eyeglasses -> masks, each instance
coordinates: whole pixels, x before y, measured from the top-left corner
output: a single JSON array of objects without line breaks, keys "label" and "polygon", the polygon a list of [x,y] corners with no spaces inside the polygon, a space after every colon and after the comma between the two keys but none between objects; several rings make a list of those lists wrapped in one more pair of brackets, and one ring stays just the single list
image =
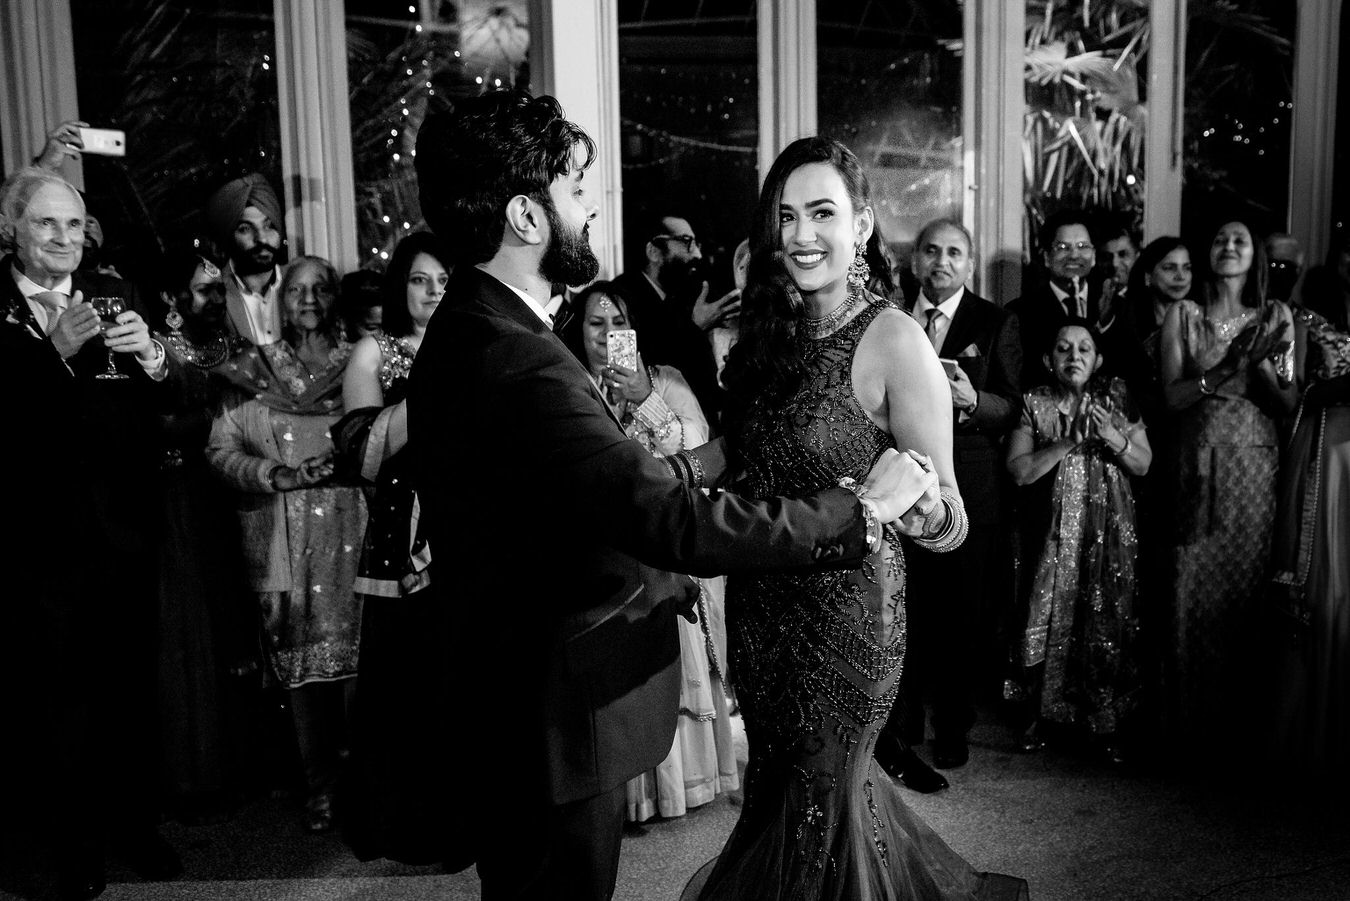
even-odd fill
[{"label": "eyeglasses", "polygon": [[1071,244],[1063,241],[1056,241],[1051,244],[1051,248],[1054,253],[1066,253],[1072,250],[1076,250],[1080,252],[1092,251],[1094,247],[1091,243],[1082,241]]},{"label": "eyeglasses", "polygon": [[684,245],[686,251],[692,251],[693,248],[700,246],[698,239],[693,234],[683,235],[664,234],[655,236],[650,240],[655,241],[662,240],[678,242]]}]

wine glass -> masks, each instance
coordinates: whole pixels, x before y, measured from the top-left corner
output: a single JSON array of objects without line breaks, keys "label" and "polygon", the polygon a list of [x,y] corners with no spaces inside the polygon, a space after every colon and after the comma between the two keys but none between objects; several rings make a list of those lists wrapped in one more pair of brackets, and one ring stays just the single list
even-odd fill
[{"label": "wine glass", "polygon": [[[123,298],[115,296],[97,296],[90,299],[91,305],[102,321],[101,331],[105,332],[108,328],[117,324],[116,317],[126,310],[126,304]],[[107,350],[108,366],[106,370],[97,374],[95,379],[126,379],[130,377],[117,371],[113,350]]]}]

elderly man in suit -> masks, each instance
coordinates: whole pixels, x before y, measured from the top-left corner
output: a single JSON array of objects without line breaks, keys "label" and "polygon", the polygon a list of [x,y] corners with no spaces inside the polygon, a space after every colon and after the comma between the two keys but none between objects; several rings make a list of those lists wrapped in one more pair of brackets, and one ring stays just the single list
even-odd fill
[{"label": "elderly man in suit", "polygon": [[282,309],[278,294],[281,278],[281,246],[284,242],[282,209],[275,193],[262,174],[252,173],[221,185],[207,202],[206,216],[212,237],[228,260],[225,270],[227,329],[257,345],[271,344],[281,339]]},{"label": "elderly man in suit", "polygon": [[973,724],[975,680],[997,661],[991,649],[999,613],[1000,577],[1012,582],[999,550],[1002,518],[1001,442],[1016,421],[1020,407],[1019,380],[1022,356],[1015,322],[996,305],[965,288],[973,266],[973,243],[968,231],[957,221],[941,219],[926,224],[915,241],[912,264],[921,291],[907,309],[924,328],[948,373],[954,411],[954,464],[971,525],[966,542],[952,554],[911,554],[907,609],[910,630],[907,661],[896,706],[877,746],[877,760],[883,767],[916,790],[931,791],[946,787],[946,780],[930,771],[914,751],[925,737],[925,699],[931,699],[935,765],[939,768],[959,767],[968,760],[967,733]]},{"label": "elderly man in suit", "polygon": [[[103,890],[105,845],[145,877],[163,879],[179,872],[178,858],[157,834],[156,633],[158,618],[154,554],[155,414],[170,362],[134,307],[130,286],[115,278],[78,271],[84,240],[84,203],[73,187],[47,169],[22,169],[0,187],[0,243],[8,255],[0,263],[0,361],[11,439],[0,443],[0,468],[10,476],[0,560],[6,580],[6,624],[0,635],[0,667],[9,690],[3,702],[7,761],[0,811],[42,824],[36,832],[52,842],[62,899],[92,898]],[[117,296],[127,309],[103,324],[90,299]],[[110,353],[118,376],[108,379]]]},{"label": "elderly man in suit", "polygon": [[431,590],[454,612],[445,650],[448,682],[468,705],[447,703],[430,714],[454,718],[441,783],[452,782],[443,848],[453,867],[477,863],[485,901],[528,898],[607,899],[615,888],[626,780],[664,760],[673,739],[678,707],[679,650],[675,616],[693,602],[692,581],[671,572],[713,575],[750,569],[829,565],[860,559],[885,523],[902,514],[934,483],[910,456],[888,451],[872,470],[862,497],[838,487],[801,499],[756,503],[699,487],[718,469],[715,448],[658,460],[627,438],[587,372],[550,328],[545,310],[554,284],[581,284],[593,279],[599,266],[588,244],[588,223],[598,211],[585,178],[595,146],[552,99],[512,90],[459,101],[452,115],[428,119],[419,135],[417,161],[422,209],[433,229],[460,255],[444,303],[430,324],[412,371],[407,401],[410,441],[423,523],[435,553]]}]

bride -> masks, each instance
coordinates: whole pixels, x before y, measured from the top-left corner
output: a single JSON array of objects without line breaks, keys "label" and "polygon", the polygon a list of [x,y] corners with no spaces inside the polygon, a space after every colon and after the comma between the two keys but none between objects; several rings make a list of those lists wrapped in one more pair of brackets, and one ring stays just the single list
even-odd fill
[{"label": "bride", "polygon": [[797,496],[864,477],[875,458],[890,446],[908,452],[937,478],[904,517],[887,526],[880,548],[855,569],[736,577],[728,585],[727,620],[738,697],[751,748],[742,816],[721,854],[690,881],[686,899],[917,899],[1026,898],[1023,881],[976,871],[905,807],[896,783],[873,761],[874,744],[896,694],[906,647],[904,534],[924,553],[947,552],[963,542],[967,517],[953,477],[951,403],[944,371],[918,323],[866,289],[864,250],[874,225],[866,178],[852,152],[836,141],[815,137],[797,140],[780,155],[769,172],[757,209],[748,287],[743,298],[740,340],[727,367],[729,449],[744,482],[737,489],[753,497]]}]

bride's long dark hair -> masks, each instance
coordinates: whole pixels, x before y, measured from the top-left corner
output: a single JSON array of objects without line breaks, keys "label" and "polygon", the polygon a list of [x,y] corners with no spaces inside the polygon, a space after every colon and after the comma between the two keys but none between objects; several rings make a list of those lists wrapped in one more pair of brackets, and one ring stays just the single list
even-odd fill
[{"label": "bride's long dark hair", "polygon": [[810,163],[828,163],[840,174],[855,213],[870,205],[870,189],[867,177],[854,154],[841,142],[816,135],[795,141],[780,154],[769,171],[758,202],[750,239],[751,255],[741,307],[739,339],[730,354],[723,378],[730,397],[724,424],[734,438],[738,434],[751,405],[757,399],[772,405],[784,403],[799,386],[803,373],[803,359],[795,336],[805,312],[804,300],[784,265],[779,210],[784,183],[795,170]]}]

